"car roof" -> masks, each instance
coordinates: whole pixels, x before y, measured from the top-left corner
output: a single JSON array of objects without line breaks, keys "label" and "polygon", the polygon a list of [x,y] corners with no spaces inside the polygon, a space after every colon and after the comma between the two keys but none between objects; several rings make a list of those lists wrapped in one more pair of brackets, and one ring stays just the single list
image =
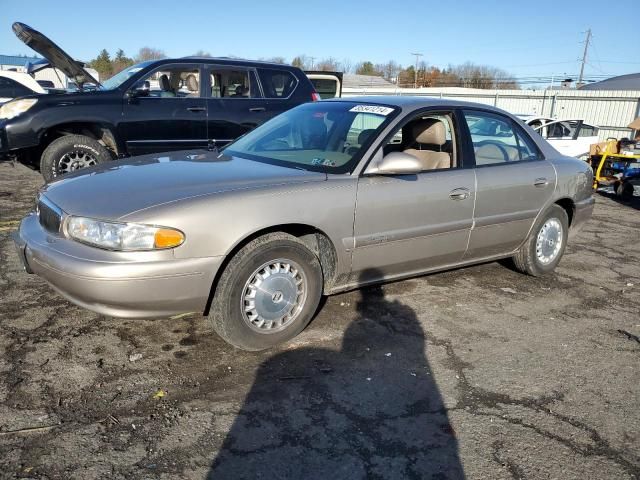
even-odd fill
[{"label": "car roof", "polygon": [[223,57],[185,56],[187,57],[171,58],[165,58],[152,61],[154,64],[163,63],[189,63],[195,61],[205,63],[214,63],[226,65],[251,66],[258,67],[257,66],[288,70],[298,70],[297,68],[290,65],[257,60],[252,60],[237,58]]},{"label": "car roof", "polygon": [[35,93],[46,93],[46,90],[39,85],[35,79],[26,73],[10,71],[0,71],[0,76],[11,79],[30,89]]},{"label": "car roof", "polygon": [[481,108],[485,110],[508,115],[513,117],[512,114],[501,109],[489,105],[471,102],[422,96],[389,95],[379,96],[362,96],[346,97],[323,100],[323,102],[350,102],[389,106],[400,108],[409,111],[432,107],[438,107],[449,108],[453,107],[470,108]]}]

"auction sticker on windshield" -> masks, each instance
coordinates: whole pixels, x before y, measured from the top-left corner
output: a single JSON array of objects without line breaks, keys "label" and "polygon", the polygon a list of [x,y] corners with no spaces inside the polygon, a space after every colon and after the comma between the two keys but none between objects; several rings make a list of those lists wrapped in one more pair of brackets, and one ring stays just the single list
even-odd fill
[{"label": "auction sticker on windshield", "polygon": [[380,106],[372,105],[356,105],[349,110],[350,112],[361,113],[370,113],[386,116],[395,110],[389,107]]}]

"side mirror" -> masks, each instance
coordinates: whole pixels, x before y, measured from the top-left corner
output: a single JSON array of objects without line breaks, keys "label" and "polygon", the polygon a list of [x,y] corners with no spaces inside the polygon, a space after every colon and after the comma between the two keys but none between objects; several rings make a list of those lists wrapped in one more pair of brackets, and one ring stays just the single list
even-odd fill
[{"label": "side mirror", "polygon": [[366,174],[389,175],[410,175],[422,172],[422,165],[419,159],[407,153],[401,152],[392,152],[383,157],[380,149],[365,172]]}]

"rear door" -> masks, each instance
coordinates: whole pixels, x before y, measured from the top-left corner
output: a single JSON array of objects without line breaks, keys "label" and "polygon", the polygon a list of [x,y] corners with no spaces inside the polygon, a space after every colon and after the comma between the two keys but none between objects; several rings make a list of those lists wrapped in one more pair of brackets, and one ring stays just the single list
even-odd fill
[{"label": "rear door", "polygon": [[[462,112],[469,128],[475,154],[476,192],[476,200],[474,212],[474,222],[465,259],[479,259],[510,252],[517,248],[525,239],[537,215],[549,200],[555,187],[556,179],[555,170],[549,161],[544,159],[533,141],[521,127],[507,116],[487,111],[467,109]],[[479,121],[486,125],[494,124],[492,128],[483,129],[473,128]],[[490,135],[483,134],[491,131]]]},{"label": "rear door", "polygon": [[257,78],[257,73],[254,68],[232,65],[206,65],[206,99],[208,110],[208,138],[210,143],[219,146],[226,144],[263,123],[271,117],[269,103],[264,97]]},{"label": "rear door", "polygon": [[130,155],[196,148],[207,148],[207,105],[202,93],[202,66],[196,63],[192,64],[179,63],[161,65],[133,87],[137,92],[135,96],[125,95],[123,107],[123,115],[119,128]]}]

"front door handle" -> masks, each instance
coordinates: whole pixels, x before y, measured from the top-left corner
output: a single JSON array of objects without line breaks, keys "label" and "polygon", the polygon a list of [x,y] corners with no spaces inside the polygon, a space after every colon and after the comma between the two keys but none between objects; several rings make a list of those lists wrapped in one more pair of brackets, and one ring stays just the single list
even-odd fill
[{"label": "front door handle", "polygon": [[250,112],[259,113],[257,112],[262,112],[266,111],[266,108],[264,107],[256,107],[248,109]]},{"label": "front door handle", "polygon": [[207,109],[204,107],[188,107],[187,110],[191,112],[203,112]]},{"label": "front door handle", "polygon": [[542,188],[547,186],[549,182],[548,181],[546,178],[542,177],[540,178],[535,179],[534,184],[535,187]]},{"label": "front door handle", "polygon": [[470,195],[470,190],[466,188],[457,188],[453,190],[452,190],[449,194],[450,199],[455,200],[462,200],[467,199]]}]

